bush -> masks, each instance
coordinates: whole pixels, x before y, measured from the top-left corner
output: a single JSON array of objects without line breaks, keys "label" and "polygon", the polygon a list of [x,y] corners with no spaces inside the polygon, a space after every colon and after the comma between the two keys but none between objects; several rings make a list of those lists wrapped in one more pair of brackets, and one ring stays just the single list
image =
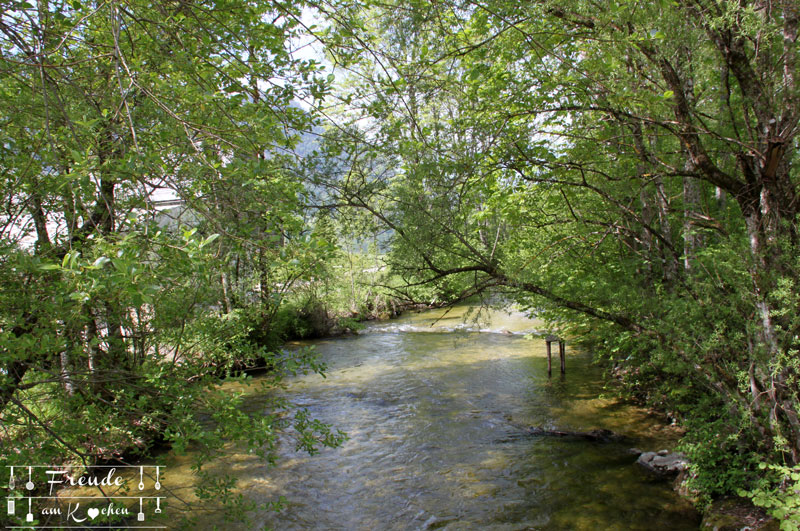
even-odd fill
[{"label": "bush", "polygon": [[740,490],[738,494],[751,498],[755,505],[765,508],[769,514],[779,520],[781,529],[785,531],[797,531],[800,527],[800,466],[791,467],[763,462],[759,464],[759,469],[766,471],[767,475],[755,489],[748,491]]}]

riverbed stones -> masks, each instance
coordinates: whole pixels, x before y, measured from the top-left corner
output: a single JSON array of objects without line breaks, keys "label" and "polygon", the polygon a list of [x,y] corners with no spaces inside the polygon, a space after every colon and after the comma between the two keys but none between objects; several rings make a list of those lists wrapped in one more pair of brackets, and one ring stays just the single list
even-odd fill
[{"label": "riverbed stones", "polygon": [[657,452],[643,452],[637,460],[637,464],[657,474],[666,476],[675,475],[686,469],[688,462],[684,454],[680,453],[671,453],[665,450]]}]

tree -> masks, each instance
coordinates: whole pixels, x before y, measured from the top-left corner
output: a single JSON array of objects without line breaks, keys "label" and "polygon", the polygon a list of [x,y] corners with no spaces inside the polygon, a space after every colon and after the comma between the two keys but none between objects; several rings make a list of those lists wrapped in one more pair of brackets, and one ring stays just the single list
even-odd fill
[{"label": "tree", "polygon": [[[319,98],[327,89],[313,62],[295,59],[290,50],[302,6],[294,2],[222,2],[210,7],[182,2],[30,2],[13,0],[0,3],[0,141],[2,278],[0,285],[0,411],[7,450],[27,436],[29,444],[2,458],[27,462],[81,458],[86,465],[145,445],[156,436],[184,445],[193,439],[217,446],[228,433],[265,445],[285,423],[248,425],[233,402],[203,390],[241,359],[267,355],[262,346],[248,339],[254,323],[233,319],[214,309],[221,298],[220,273],[231,267],[229,249],[246,247],[263,270],[283,270],[290,279],[325,257],[301,241],[297,230],[299,175],[290,173],[291,151],[299,132],[310,127],[315,118],[291,104],[295,97]],[[159,215],[152,201],[167,190],[192,210],[202,226],[166,229],[154,221]],[[298,367],[321,370],[307,354],[271,355],[275,378]],[[210,404],[220,428],[206,433],[191,415],[198,401]],[[308,437],[326,439],[327,427],[304,421]],[[230,227],[224,213],[240,207],[249,219]],[[221,208],[227,186],[249,191]],[[289,235],[301,243],[276,246],[272,235]],[[271,283],[261,288],[265,300],[274,291]]]},{"label": "tree", "polygon": [[[729,490],[756,477],[740,470],[762,455],[777,462],[800,460],[797,321],[797,173],[798,89],[796,81],[798,6],[793,2],[740,2],[689,0],[677,2],[554,2],[456,1],[431,4],[370,2],[335,3],[331,57],[362,79],[346,98],[378,127],[365,140],[396,160],[403,178],[385,182],[365,174],[358,187],[343,177],[334,183],[348,203],[371,211],[395,231],[395,268],[406,273],[407,286],[437,285],[451,300],[488,289],[503,290],[581,336],[631,375],[629,380],[681,416],[691,429],[687,439],[707,490]],[[343,16],[357,5],[370,13],[351,20]]]}]

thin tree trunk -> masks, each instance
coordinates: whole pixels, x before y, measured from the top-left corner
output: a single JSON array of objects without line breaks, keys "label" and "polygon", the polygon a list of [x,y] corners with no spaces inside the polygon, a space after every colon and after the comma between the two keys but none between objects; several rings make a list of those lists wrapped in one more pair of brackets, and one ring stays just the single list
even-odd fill
[{"label": "thin tree trunk", "polygon": [[[673,248],[672,231],[669,216],[669,205],[667,196],[661,176],[656,176],[654,182],[656,189],[656,204],[661,232],[666,243]],[[669,249],[662,249],[661,253],[664,263],[664,272],[665,278],[669,281],[673,281],[677,276],[678,266],[677,262]]]},{"label": "thin tree trunk", "polygon": [[[698,181],[691,177],[684,177],[683,184],[684,218],[683,229],[684,251],[684,269],[687,273],[691,271],[694,258],[697,250],[702,247],[703,243],[702,235],[696,232],[694,228],[694,220],[698,218],[700,213],[700,190]],[[693,170],[693,165],[687,161],[687,167],[689,171]]]},{"label": "thin tree trunk", "polygon": [[223,293],[223,305],[224,313],[229,314],[231,311],[231,302],[229,294],[229,283],[226,272],[221,272],[220,277]]}]

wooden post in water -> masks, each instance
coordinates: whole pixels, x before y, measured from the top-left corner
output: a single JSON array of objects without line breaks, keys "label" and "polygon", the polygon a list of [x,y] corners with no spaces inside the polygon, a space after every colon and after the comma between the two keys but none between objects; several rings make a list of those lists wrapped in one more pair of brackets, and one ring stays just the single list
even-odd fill
[{"label": "wooden post in water", "polygon": [[561,374],[565,374],[565,341],[561,339],[559,339],[559,349],[561,368]]},{"label": "wooden post in water", "polygon": [[[553,335],[548,335],[545,337],[546,345],[547,356],[548,368],[548,376],[551,376],[552,369],[551,352],[551,343],[558,340],[560,344],[559,338]],[[563,371],[563,361],[562,363],[562,373]]]}]

